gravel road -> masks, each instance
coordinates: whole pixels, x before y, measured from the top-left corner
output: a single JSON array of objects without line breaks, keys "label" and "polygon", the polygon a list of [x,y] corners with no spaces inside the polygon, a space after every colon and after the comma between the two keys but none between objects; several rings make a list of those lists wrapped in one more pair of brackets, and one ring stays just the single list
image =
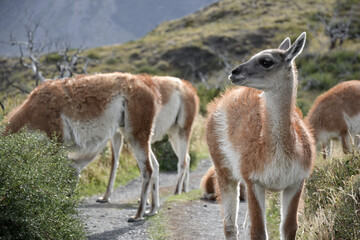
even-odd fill
[{"label": "gravel road", "polygon": [[[86,228],[89,240],[123,240],[127,239],[138,240],[143,240],[150,239],[148,232],[149,221],[145,221],[132,223],[127,222],[128,218],[135,214],[138,206],[137,199],[139,198],[141,186],[141,179],[138,178],[131,181],[126,185],[115,189],[110,203],[104,204],[96,203],[96,199],[101,196],[94,196],[84,200],[82,204],[79,208],[81,215],[85,220]],[[173,235],[172,239],[183,240],[224,239],[221,214],[219,205],[215,202],[200,199],[191,201],[178,203],[174,206],[165,210],[168,217],[170,228]],[[160,173],[160,183],[161,203],[165,200],[168,195],[163,193],[174,192],[177,175],[174,171],[170,173]],[[212,164],[210,159],[204,159],[198,165],[197,169],[191,172],[190,181],[190,190],[199,189],[201,178],[203,175]],[[241,202],[239,208],[238,224],[241,238],[242,223],[243,223],[246,211],[246,203]]]}]

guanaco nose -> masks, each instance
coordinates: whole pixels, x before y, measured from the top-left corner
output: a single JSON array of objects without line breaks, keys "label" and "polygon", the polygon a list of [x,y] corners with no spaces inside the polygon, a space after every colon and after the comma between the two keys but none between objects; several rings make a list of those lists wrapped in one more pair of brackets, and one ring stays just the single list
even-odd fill
[{"label": "guanaco nose", "polygon": [[242,72],[242,68],[240,67],[236,67],[238,68],[233,69],[231,73],[233,75],[237,75],[241,73]]}]

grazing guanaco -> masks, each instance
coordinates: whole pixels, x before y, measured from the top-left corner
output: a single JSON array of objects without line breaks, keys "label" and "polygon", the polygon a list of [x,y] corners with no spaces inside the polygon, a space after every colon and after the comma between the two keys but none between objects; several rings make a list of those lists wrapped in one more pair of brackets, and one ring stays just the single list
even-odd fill
[{"label": "grazing guanaco", "polygon": [[337,138],[341,141],[343,152],[346,153],[352,150],[352,138],[354,138],[354,143],[355,147],[359,147],[360,141],[360,80],[353,80],[340,83],[318,97],[305,119],[308,121],[313,130],[315,140],[321,143],[323,150],[323,158],[331,157],[332,143],[332,139]]},{"label": "grazing guanaco", "polygon": [[289,38],[285,39],[277,49],[270,49],[262,51],[255,55],[248,61],[240,65],[233,70],[229,78],[234,84],[241,86],[227,91],[220,97],[208,105],[209,115],[207,121],[207,141],[215,168],[221,196],[224,225],[224,232],[226,239],[237,239],[238,231],[237,221],[239,190],[239,182],[244,181],[246,185],[246,197],[248,208],[244,224],[244,231],[247,239],[269,239],[266,229],[265,208],[265,190],[281,191],[282,195],[280,234],[282,239],[295,239],[296,232],[298,227],[297,214],[298,206],[305,180],[311,173],[316,152],[313,138],[308,128],[303,121],[301,112],[295,107],[298,80],[294,60],[302,51],[305,44],[306,33],[302,33],[291,47]]},{"label": "grazing guanaco", "polygon": [[[170,130],[163,126],[154,126],[157,122],[157,117],[164,113],[164,109],[169,108],[166,100],[179,103],[171,106],[170,116],[177,119],[170,132],[179,138],[173,141],[178,151],[179,161],[183,167],[180,170],[182,179],[178,182],[181,191],[184,185],[183,178],[187,176],[187,165],[189,161],[187,153],[188,145],[178,141],[186,141],[191,132],[191,125],[198,105],[191,105],[191,99],[194,98],[196,103],[197,97],[195,91],[189,83],[169,77],[152,77],[148,75],[135,75],[127,73],[110,73],[108,74],[98,74],[55,81],[48,81],[36,88],[28,97],[22,105],[12,111],[5,120],[10,123],[6,126],[5,134],[17,132],[24,126],[43,131],[50,137],[55,133],[60,141],[70,145],[68,157],[79,172],[94,159],[110,138],[113,148],[113,161],[117,164],[123,136],[129,143],[134,153],[143,179],[142,184],[140,204],[137,213],[128,221],[135,221],[142,220],[145,213],[145,206],[148,193],[152,188],[152,202],[151,209],[148,215],[156,214],[159,206],[158,180],[159,172],[159,165],[151,149],[152,136],[155,131],[159,134],[167,132],[162,129]],[[171,94],[167,84],[160,86],[161,81],[174,82],[175,89],[181,89],[186,88],[191,89],[181,94]],[[186,114],[194,112],[191,116]],[[111,188],[114,183],[110,181]],[[179,152],[185,148],[185,152]],[[184,104],[180,104],[183,100]]]}]

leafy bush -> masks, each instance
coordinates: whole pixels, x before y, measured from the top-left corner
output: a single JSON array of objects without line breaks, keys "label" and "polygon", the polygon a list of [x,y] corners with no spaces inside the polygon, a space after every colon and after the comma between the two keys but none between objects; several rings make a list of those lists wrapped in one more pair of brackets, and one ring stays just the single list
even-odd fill
[{"label": "leafy bush", "polygon": [[87,54],[87,57],[91,59],[99,60],[100,58],[100,57],[97,53],[93,52],[91,52]]},{"label": "leafy bush", "polygon": [[[195,119],[193,125],[193,129],[191,137],[191,140],[189,148],[189,154],[191,159],[190,164],[190,169],[195,169],[198,163],[201,159],[208,158],[209,156],[208,148],[205,139],[205,135],[206,133],[205,128],[206,126],[205,121],[205,117],[199,114]],[[177,171],[177,165],[178,161],[176,156],[172,149],[170,142],[168,140],[167,136],[161,141],[159,141],[153,144],[152,148],[157,159],[160,165],[160,170],[167,171]]]},{"label": "leafy bush", "polygon": [[63,148],[58,145],[55,140],[50,140],[40,133],[32,134],[26,132],[22,132],[4,137],[0,135],[0,219],[0,239],[85,239],[84,227],[82,222],[79,218],[76,207],[79,201],[78,192],[76,188],[77,176],[74,169],[70,167]]},{"label": "leafy bush", "polygon": [[45,62],[49,64],[55,64],[61,60],[62,56],[61,56],[57,53],[49,53],[51,54],[47,54],[45,57]]},{"label": "leafy bush", "polygon": [[320,55],[308,54],[301,58],[297,62],[298,68],[301,69],[299,72],[302,82],[302,87],[307,86],[308,90],[314,89],[323,90],[327,90],[342,81],[355,79],[359,79],[360,75],[357,69],[360,69],[360,57],[358,53],[353,51],[341,50],[337,50],[326,54]]},{"label": "leafy bush", "polygon": [[117,63],[115,59],[113,58],[111,58],[105,61],[107,62],[104,63],[111,65],[115,65]]},{"label": "leafy bush", "polygon": [[220,95],[221,91],[221,89],[217,88],[213,88],[207,89],[205,85],[201,84],[200,83],[197,87],[197,93],[199,97],[200,101],[200,113],[203,115],[205,115],[207,111],[207,107],[208,103],[216,97]]},{"label": "leafy bush", "polygon": [[155,67],[161,71],[167,71],[169,68],[169,63],[165,61],[161,60],[158,62],[157,62]]},{"label": "leafy bush", "polygon": [[[177,167],[178,159],[172,148],[171,144],[168,140],[168,136],[165,136],[164,139],[153,144],[152,147],[154,153],[159,163],[160,167],[160,171],[176,171]],[[190,168],[195,168],[198,161],[196,157],[196,153],[190,150],[189,154],[191,159],[190,164]]]},{"label": "leafy bush", "polygon": [[302,112],[304,116],[306,116],[311,107],[311,106],[308,102],[307,100],[301,99],[298,98],[297,101],[297,105]]},{"label": "leafy bush", "polygon": [[161,75],[160,71],[154,67],[147,65],[143,66],[142,66],[135,71],[135,73],[144,73],[152,75]]},{"label": "leafy bush", "polygon": [[123,62],[122,58],[120,57],[112,58],[114,57],[107,59],[105,62],[106,64],[111,65],[115,65]]},{"label": "leafy bush", "polygon": [[155,143],[152,146],[153,151],[159,163],[161,172],[162,171],[176,171],[177,169],[177,164],[178,162],[177,157],[173,150],[169,141],[168,140],[168,136],[167,136],[162,139],[162,140]]}]

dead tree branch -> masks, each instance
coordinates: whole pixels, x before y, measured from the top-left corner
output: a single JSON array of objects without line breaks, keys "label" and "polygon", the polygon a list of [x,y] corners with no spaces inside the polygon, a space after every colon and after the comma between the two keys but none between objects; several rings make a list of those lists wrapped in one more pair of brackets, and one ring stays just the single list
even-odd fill
[{"label": "dead tree branch", "polygon": [[26,34],[26,40],[16,40],[10,33],[10,39],[8,43],[12,46],[18,46],[20,55],[19,58],[19,62],[22,67],[27,68],[32,70],[35,75],[35,85],[37,86],[40,82],[44,82],[45,80],[39,68],[41,65],[39,59],[43,53],[45,48],[50,46],[50,45],[47,39],[48,31],[44,31],[44,36],[41,42],[35,41],[35,37],[40,26],[40,20],[34,21],[30,15],[27,23],[24,25]]},{"label": "dead tree branch", "polygon": [[341,46],[345,40],[349,37],[349,32],[353,19],[353,8],[351,8],[347,13],[340,15],[338,10],[334,9],[332,12],[331,17],[325,15],[324,13],[328,12],[330,11],[326,10],[322,11],[323,13],[319,12],[317,15],[317,17],[324,27],[325,29],[325,33],[329,38],[330,44],[329,48],[330,50],[335,49],[337,45]]}]

